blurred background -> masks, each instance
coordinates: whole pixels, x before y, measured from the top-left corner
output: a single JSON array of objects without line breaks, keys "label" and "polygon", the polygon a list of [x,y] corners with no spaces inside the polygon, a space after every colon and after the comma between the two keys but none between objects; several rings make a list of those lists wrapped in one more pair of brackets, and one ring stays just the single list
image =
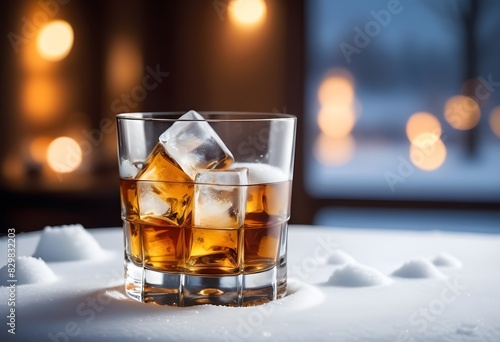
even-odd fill
[{"label": "blurred background", "polygon": [[22,0],[3,2],[0,14],[1,42],[0,191],[3,202],[0,211],[0,224],[4,230],[13,227],[20,231],[38,230],[48,225],[80,223],[89,228],[120,225],[115,115],[122,112],[141,111],[233,110],[290,113],[298,116],[298,127],[291,223],[394,229],[435,229],[500,233],[500,35],[500,2],[493,0],[369,0],[352,2],[337,0],[213,0],[145,1]]}]

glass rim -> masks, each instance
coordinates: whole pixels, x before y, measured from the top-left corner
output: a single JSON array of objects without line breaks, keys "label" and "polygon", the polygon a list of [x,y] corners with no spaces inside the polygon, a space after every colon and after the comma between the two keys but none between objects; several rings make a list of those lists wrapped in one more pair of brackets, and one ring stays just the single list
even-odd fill
[{"label": "glass rim", "polygon": [[[263,112],[233,111],[197,111],[197,113],[201,114],[207,122],[260,122],[280,120],[295,120],[298,118],[294,115],[285,113]],[[132,112],[120,113],[115,116],[117,120],[128,120],[147,121],[170,122],[180,121],[178,117],[188,112],[178,111],[146,111],[142,112]],[[208,115],[219,116],[214,118],[206,117]],[[181,121],[198,121],[196,120],[184,119]]]}]

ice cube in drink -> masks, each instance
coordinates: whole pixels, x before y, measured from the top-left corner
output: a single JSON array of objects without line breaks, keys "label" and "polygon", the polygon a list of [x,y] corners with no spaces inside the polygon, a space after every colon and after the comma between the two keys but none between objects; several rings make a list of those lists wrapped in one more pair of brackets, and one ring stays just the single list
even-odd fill
[{"label": "ice cube in drink", "polygon": [[246,186],[248,183],[248,168],[237,168],[228,170],[202,170],[197,173],[195,180],[194,207],[193,208],[193,220],[194,226],[210,228],[238,228],[242,226],[245,217],[246,199]]},{"label": "ice cube in drink", "polygon": [[185,114],[159,137],[160,142],[168,154],[193,181],[197,172],[202,169],[226,168],[232,163],[234,159],[231,153],[217,134],[205,119],[201,115],[196,112],[191,110]]},{"label": "ice cube in drink", "polygon": [[[122,179],[121,184],[124,216],[130,220],[130,234],[128,250],[132,256],[141,253],[132,259],[144,262],[145,266],[149,268],[175,272],[182,270],[184,264],[185,250],[184,226],[188,226],[190,223],[195,174],[200,169],[219,168],[229,166],[233,160],[232,154],[203,117],[194,111],[190,111],[182,116],[159,136],[159,141],[153,149],[135,179]],[[141,239],[131,239],[137,235],[131,234],[138,232]]]},{"label": "ice cube in drink", "polygon": [[248,169],[248,181],[247,200],[244,230],[244,254],[243,261],[244,273],[253,273],[268,269],[275,266],[278,259],[281,237],[285,232],[289,214],[291,182],[283,172],[278,168],[270,165],[257,163],[234,163],[230,168],[239,168],[244,167]]},{"label": "ice cube in drink", "polygon": [[164,132],[160,135],[158,144],[154,148],[136,179],[143,181],[157,181],[155,182],[141,182],[137,188],[139,217],[147,222],[164,220],[175,225],[182,225],[189,212],[188,208],[193,194],[193,182],[196,172],[201,169],[219,168],[229,166],[233,160],[233,156],[217,134],[202,116],[194,111],[189,111]]},{"label": "ice cube in drink", "polygon": [[192,228],[187,229],[186,233],[187,253],[186,266],[189,271],[196,274],[225,273],[238,273],[241,265],[240,257],[242,253],[241,244],[242,233],[241,228],[244,223],[246,209],[248,172],[247,168],[228,170],[203,170],[198,172],[195,178],[195,185],[193,207]]}]

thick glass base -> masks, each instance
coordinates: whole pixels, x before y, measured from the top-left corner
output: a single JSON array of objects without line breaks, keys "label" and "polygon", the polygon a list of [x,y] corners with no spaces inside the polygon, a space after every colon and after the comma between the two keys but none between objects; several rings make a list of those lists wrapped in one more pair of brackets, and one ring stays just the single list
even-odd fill
[{"label": "thick glass base", "polygon": [[209,276],[169,273],[152,270],[136,265],[125,255],[125,291],[130,298],[146,303],[153,303],[161,305],[180,306],[190,306],[207,304],[239,307],[259,305],[281,298],[286,295],[286,276],[283,277],[284,268],[286,264],[277,266],[262,272],[251,274],[240,274],[232,276]]}]

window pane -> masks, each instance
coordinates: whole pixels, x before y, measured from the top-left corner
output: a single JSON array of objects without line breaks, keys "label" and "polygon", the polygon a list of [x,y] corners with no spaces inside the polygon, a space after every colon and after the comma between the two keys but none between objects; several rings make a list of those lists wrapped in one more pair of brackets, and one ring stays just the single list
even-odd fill
[{"label": "window pane", "polygon": [[500,1],[345,1],[317,0],[306,2],[306,74],[305,103],[307,119],[305,172],[307,189],[313,197],[330,198],[496,201],[500,201],[500,131],[500,57],[500,24],[495,14],[500,12]]}]

